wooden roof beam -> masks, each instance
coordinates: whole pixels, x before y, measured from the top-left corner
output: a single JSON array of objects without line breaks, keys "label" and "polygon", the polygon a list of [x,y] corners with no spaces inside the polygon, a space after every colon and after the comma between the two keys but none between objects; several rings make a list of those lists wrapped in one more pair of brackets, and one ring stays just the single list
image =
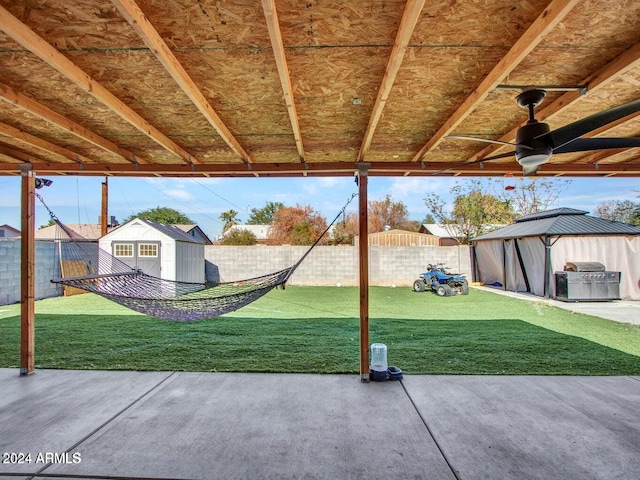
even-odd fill
[{"label": "wooden roof beam", "polygon": [[15,91],[10,87],[4,84],[0,83],[0,100],[4,101],[22,109],[62,129],[107,151],[112,153],[125,160],[134,164],[139,163],[148,163],[148,161],[139,157],[127,150],[98,135],[94,132],[71,120],[63,116],[30,98],[20,93]]},{"label": "wooden roof beam", "polygon": [[237,155],[246,163],[252,163],[249,156],[217,114],[181,64],[156,30],[151,24],[134,0],[112,0],[112,2],[161,63],[167,71],[230,148]]},{"label": "wooden roof beam", "polygon": [[195,159],[186,151],[174,142],[134,111],[98,82],[62,54],[60,52],[0,5],[0,30],[67,78],[80,88],[104,104],[126,121],[165,148],[179,156],[188,164],[196,163]]},{"label": "wooden roof beam", "polygon": [[362,162],[371,145],[372,139],[400,67],[408,44],[426,0],[408,0],[404,10],[400,25],[395,39],[394,44],[373,108],[360,150],[358,156],[358,161]]},{"label": "wooden roof beam", "polygon": [[488,94],[492,90],[541,42],[545,35],[551,31],[581,0],[552,0],[549,4],[531,25],[515,43],[507,53],[487,75],[480,84],[430,139],[411,160],[419,163],[426,153],[438,145],[442,140],[446,136],[462,122]]},{"label": "wooden roof beam", "polygon": [[[633,149],[627,148],[622,148],[618,149],[613,149],[598,151],[589,154],[576,160],[577,162],[591,164],[597,164],[602,161],[609,158],[622,153],[627,152]],[[636,146],[635,150],[640,150]]]},{"label": "wooden roof beam", "polygon": [[[634,68],[640,65],[640,43],[637,43],[610,62],[605,65],[599,70],[585,79],[580,83],[586,87],[588,93],[595,91]],[[540,122],[548,119],[583,98],[579,91],[569,91],[550,104],[536,112],[536,117]],[[468,161],[475,161],[494,153],[505,147],[494,144],[486,147],[471,157]],[[590,134],[596,135],[638,116],[640,111],[616,122]],[[511,142],[515,140],[517,131],[524,122],[497,139],[500,141]]]},{"label": "wooden roof beam", "polygon": [[262,0],[262,5],[269,33],[277,67],[286,105],[288,112],[296,145],[299,157],[302,163],[305,163],[305,155],[295,102],[293,96],[293,90],[290,78],[277,12],[274,0]]},{"label": "wooden roof beam", "polygon": [[86,163],[91,163],[91,160],[77,153],[44,140],[22,131],[10,125],[6,124],[0,122],[0,136],[3,135],[20,141],[43,151],[47,154],[55,154],[67,159],[71,162],[74,162],[82,166]]},{"label": "wooden roof beam", "polygon": [[[41,174],[50,174],[132,176],[219,177],[251,177],[255,175],[279,177],[302,176],[306,174],[310,176],[353,176],[358,164],[351,162],[335,162],[319,164],[310,163],[305,166],[298,163],[277,164],[255,163],[251,172],[243,163],[221,164],[201,164],[192,166],[184,165],[148,164],[137,167],[127,163],[117,164],[87,164],[83,166],[72,163],[67,164],[42,162],[33,164],[32,168]],[[465,165],[443,171],[446,162],[430,162],[423,165],[412,162],[376,162],[371,164],[368,175],[385,176],[400,176],[408,174],[412,176],[455,176],[461,174],[467,176],[495,176],[513,172],[514,175],[521,175],[521,167],[514,161],[506,163],[487,162],[483,164]],[[640,176],[640,157],[623,163],[591,164],[576,164],[548,163],[541,166],[538,176],[545,176],[563,174],[567,176],[602,176],[610,174],[624,176]],[[0,164],[0,175],[14,174],[18,172],[18,164]]]},{"label": "wooden roof beam", "polygon": [[35,163],[45,161],[43,160],[18,150],[13,149],[3,145],[0,145],[0,157],[7,159],[12,163],[14,162],[19,163]]}]

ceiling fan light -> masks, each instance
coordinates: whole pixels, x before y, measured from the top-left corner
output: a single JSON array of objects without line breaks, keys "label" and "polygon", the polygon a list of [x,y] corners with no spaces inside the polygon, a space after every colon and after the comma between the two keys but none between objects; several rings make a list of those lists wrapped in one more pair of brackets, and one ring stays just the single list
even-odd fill
[{"label": "ceiling fan light", "polygon": [[547,162],[550,158],[550,155],[545,153],[535,153],[530,155],[520,157],[517,160],[520,165],[524,167],[531,167],[540,165]]}]

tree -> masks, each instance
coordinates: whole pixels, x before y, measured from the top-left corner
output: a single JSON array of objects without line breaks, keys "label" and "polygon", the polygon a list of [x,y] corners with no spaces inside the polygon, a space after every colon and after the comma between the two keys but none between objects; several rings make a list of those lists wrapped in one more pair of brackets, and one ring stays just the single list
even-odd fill
[{"label": "tree", "polygon": [[257,240],[256,235],[252,232],[246,229],[238,228],[227,232],[220,241],[220,244],[225,246],[240,245],[244,246],[249,245],[257,245]]},{"label": "tree", "polygon": [[[412,221],[407,218],[408,212],[407,207],[400,201],[394,202],[389,194],[383,201],[369,201],[368,206],[368,233],[372,233],[384,231],[386,226],[392,229],[403,229],[417,232],[421,226],[421,222]],[[354,213],[345,214],[343,221],[335,224],[332,236],[334,243],[339,244],[352,244],[354,237],[359,236],[359,221],[358,214]]]},{"label": "tree", "polygon": [[567,189],[572,180],[564,179],[554,179],[539,177],[527,177],[525,178],[517,178],[495,180],[492,185],[497,198],[501,200],[510,202],[516,218],[523,216],[548,210],[553,206],[563,191]]},{"label": "tree", "polygon": [[[323,233],[327,226],[326,219],[318,213],[310,206],[304,206],[296,205],[296,207],[282,207],[276,211],[273,221],[270,226],[268,236],[274,243],[297,245],[311,245]],[[326,237],[320,243],[327,243]]]},{"label": "tree", "polygon": [[237,225],[239,221],[238,221],[237,217],[238,213],[234,210],[227,210],[229,211],[222,212],[219,216],[219,218],[223,224],[223,234],[227,232],[232,226]]},{"label": "tree", "polygon": [[57,224],[56,221],[51,218],[50,218],[48,222],[45,224],[40,226],[38,229],[42,229],[47,227],[52,226]]},{"label": "tree", "polygon": [[423,220],[422,220],[421,224],[433,224],[437,223],[436,219],[434,218],[432,214],[427,214]]},{"label": "tree", "polygon": [[159,223],[172,225],[177,224],[194,224],[195,222],[179,211],[168,207],[161,207],[157,207],[145,210],[130,216],[124,220],[124,224],[136,217]]},{"label": "tree", "polygon": [[[422,226],[422,222],[420,222],[415,220],[411,220],[405,225],[405,229],[408,231],[414,232],[418,232]],[[434,222],[429,222],[432,223]]]},{"label": "tree", "polygon": [[359,233],[359,223],[358,214],[354,213],[347,213],[342,221],[335,223],[332,235],[332,239],[335,244],[349,245],[353,245],[353,240]]},{"label": "tree", "polygon": [[433,216],[448,229],[451,236],[460,239],[462,243],[468,243],[469,239],[491,230],[493,225],[511,223],[514,214],[509,202],[500,200],[496,196],[484,192],[479,181],[472,180],[464,186],[454,185],[449,192],[454,195],[453,206],[450,213],[447,212],[445,201],[438,195],[434,194],[424,199]]},{"label": "tree", "polygon": [[612,200],[608,201],[604,201],[597,205],[593,213],[596,216],[610,220],[618,221],[636,225],[640,225],[640,203],[635,203],[630,200],[618,201],[620,200]]},{"label": "tree", "polygon": [[280,202],[266,202],[265,207],[260,209],[254,208],[251,209],[251,214],[246,224],[255,225],[266,225],[271,224],[277,211],[285,206]]},{"label": "tree", "polygon": [[368,208],[368,229],[369,233],[379,232],[384,231],[387,226],[392,229],[406,229],[410,227],[410,222],[408,218],[408,209],[401,201],[395,202],[390,195],[386,195],[385,199],[380,201],[369,201]]}]

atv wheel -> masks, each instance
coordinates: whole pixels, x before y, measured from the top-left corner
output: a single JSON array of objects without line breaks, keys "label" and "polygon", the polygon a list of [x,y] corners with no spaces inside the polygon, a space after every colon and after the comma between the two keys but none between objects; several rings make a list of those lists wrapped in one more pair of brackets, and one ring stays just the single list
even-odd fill
[{"label": "atv wheel", "polygon": [[461,294],[464,295],[468,295],[469,291],[468,281],[466,279],[461,281]]},{"label": "atv wheel", "polygon": [[438,296],[442,297],[446,296],[450,296],[452,293],[451,287],[448,285],[443,284],[437,286],[435,292]]},{"label": "atv wheel", "polygon": [[414,282],[413,287],[414,292],[424,292],[425,290],[425,284],[423,280],[419,279]]}]

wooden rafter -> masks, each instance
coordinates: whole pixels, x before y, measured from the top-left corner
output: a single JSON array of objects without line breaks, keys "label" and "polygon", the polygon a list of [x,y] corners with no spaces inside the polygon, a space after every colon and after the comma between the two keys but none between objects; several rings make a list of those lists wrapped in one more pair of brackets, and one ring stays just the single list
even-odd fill
[{"label": "wooden rafter", "polygon": [[361,163],[370,147],[372,139],[400,67],[409,41],[414,30],[426,0],[408,0],[403,15],[383,78],[373,108],[359,153],[358,158]]},{"label": "wooden rafter", "polygon": [[65,76],[80,88],[100,101],[133,126],[170,151],[181,157],[186,163],[198,163],[189,153],[170,139],[129,107],[108,90],[23,23],[4,8],[0,6],[0,29],[8,36]]},{"label": "wooden rafter", "polygon": [[421,161],[425,154],[439,144],[443,138],[459,125],[488,94],[492,90],[537,46],[547,33],[549,33],[581,0],[552,0],[551,2],[516,42],[506,54],[487,75],[476,89],[444,123],[438,130],[413,158],[414,163]]},{"label": "wooden rafter", "polygon": [[[497,175],[520,169],[513,157],[489,162],[482,160],[500,147],[469,146],[464,161],[440,141],[454,125],[485,132],[489,137],[512,141],[517,128],[510,131],[484,107],[495,103],[485,95],[488,87],[520,72],[524,55],[531,75],[559,84],[569,77],[590,90],[585,97],[571,91],[555,102],[544,102],[535,116],[542,121],[559,113],[582,117],[591,113],[591,97],[631,98],[640,73],[640,44],[633,28],[636,9],[619,10],[609,3],[577,6],[564,16],[577,1],[546,0],[533,6],[516,2],[509,14],[498,0],[486,2],[479,16],[475,7],[459,1],[444,13],[421,0],[406,0],[388,5],[347,0],[333,4],[309,1],[302,7],[276,0],[261,0],[257,10],[234,0],[220,0],[213,9],[207,1],[187,9],[170,3],[155,11],[153,0],[113,0],[105,5],[89,0],[78,10],[73,0],[34,3],[28,13],[15,2],[5,2],[0,10],[0,37],[5,38],[0,54],[0,114],[7,119],[0,135],[0,162],[8,166],[1,174],[16,175],[15,166],[19,162],[45,166],[48,174],[100,174],[176,176],[287,176],[352,174],[355,163],[372,162],[371,175]],[[227,145],[209,140],[218,135],[196,109],[182,109],[185,96],[169,78],[168,69],[194,100],[199,92],[185,73],[210,68],[228,88],[219,91],[233,108],[218,112],[253,159],[246,162]],[[118,96],[121,90],[143,97],[147,118],[162,128],[167,137],[197,154],[201,162],[163,142],[168,150],[154,148],[164,140],[140,121],[136,127],[145,133],[145,139],[124,127],[108,134],[98,126],[121,121],[110,112],[119,107],[101,92],[100,79]],[[565,167],[566,175],[592,175],[596,165],[621,164],[620,175],[626,175],[640,159],[640,151],[627,149],[578,153],[554,158],[539,170],[544,177]],[[53,132],[73,133],[79,140],[76,147],[51,138],[42,127],[35,131],[28,125],[37,117],[53,127]],[[452,81],[458,83],[456,91],[475,92],[452,105],[446,96]],[[371,109],[353,108],[344,96],[369,97]],[[290,127],[283,133],[265,127],[281,123],[285,110],[276,107],[286,105]],[[102,72],[93,79],[81,71],[71,54],[91,63],[86,72]],[[614,123],[584,136],[614,136]],[[72,80],[52,80],[50,67],[40,57]],[[54,145],[38,143],[37,136],[68,150],[54,153]],[[276,66],[281,88],[274,88],[269,73],[275,74]],[[65,85],[80,94],[59,96]],[[630,136],[638,119],[638,115],[624,129]],[[291,159],[291,134],[296,140],[297,154]],[[198,83],[206,99],[215,107],[212,96]],[[296,55],[296,73],[290,72],[293,51]],[[418,143],[426,131],[439,133]],[[414,156],[424,146],[429,149],[425,157]],[[28,78],[29,90],[20,86],[21,78]],[[514,39],[503,49],[504,36]],[[161,68],[148,71],[148,62]],[[98,154],[94,159],[82,146]],[[91,157],[83,160],[75,152]]]},{"label": "wooden rafter", "polygon": [[252,163],[249,156],[217,114],[181,64],[142,11],[133,0],[112,0],[112,2],[161,63],[167,71],[230,148],[246,163]]},{"label": "wooden rafter", "polygon": [[67,149],[22,131],[10,125],[6,124],[0,122],[0,136],[4,135],[10,138],[16,139],[39,149],[48,154],[52,153],[68,159],[73,162],[83,165],[91,160],[85,157]]},{"label": "wooden rafter", "polygon": [[[585,86],[588,92],[593,92],[605,86],[630,70],[640,65],[640,42],[624,52],[615,59],[608,63],[596,72],[583,80],[580,84]],[[536,112],[536,117],[540,122],[551,118],[584,97],[577,91],[569,91],[545,107]],[[469,161],[476,161],[505,148],[499,145],[495,144],[486,147],[471,157]],[[640,115],[638,112],[591,133],[591,135],[597,135]],[[497,139],[500,141],[511,142],[515,140],[517,131],[522,123]],[[598,156],[605,153],[601,152]]]},{"label": "wooden rafter", "polygon": [[305,155],[299,123],[293,93],[280,27],[274,0],[262,0],[262,5],[269,33],[285,101],[288,112],[297,149],[301,162],[305,163]]},{"label": "wooden rafter", "polygon": [[1,151],[0,152],[0,161],[2,161],[6,162],[10,164],[16,163],[20,163],[19,162],[15,157],[6,155]]},{"label": "wooden rafter", "polygon": [[[578,161],[585,164],[598,164],[602,161],[606,159],[625,152],[631,150],[627,148],[621,148],[619,149],[613,149],[598,151],[589,154],[583,157],[580,157]],[[635,149],[638,150],[637,146]]]},{"label": "wooden rafter", "polygon": [[37,158],[23,152],[9,148],[3,145],[0,145],[0,155],[4,158],[8,159],[12,162],[19,163],[37,163],[38,161],[42,162],[42,159]]},{"label": "wooden rafter", "polygon": [[133,163],[148,163],[148,161],[136,156],[131,152],[119,146],[77,123],[55,112],[47,107],[1,83],[0,84],[0,100],[4,101],[22,109],[70,133],[122,158],[126,161]]}]

